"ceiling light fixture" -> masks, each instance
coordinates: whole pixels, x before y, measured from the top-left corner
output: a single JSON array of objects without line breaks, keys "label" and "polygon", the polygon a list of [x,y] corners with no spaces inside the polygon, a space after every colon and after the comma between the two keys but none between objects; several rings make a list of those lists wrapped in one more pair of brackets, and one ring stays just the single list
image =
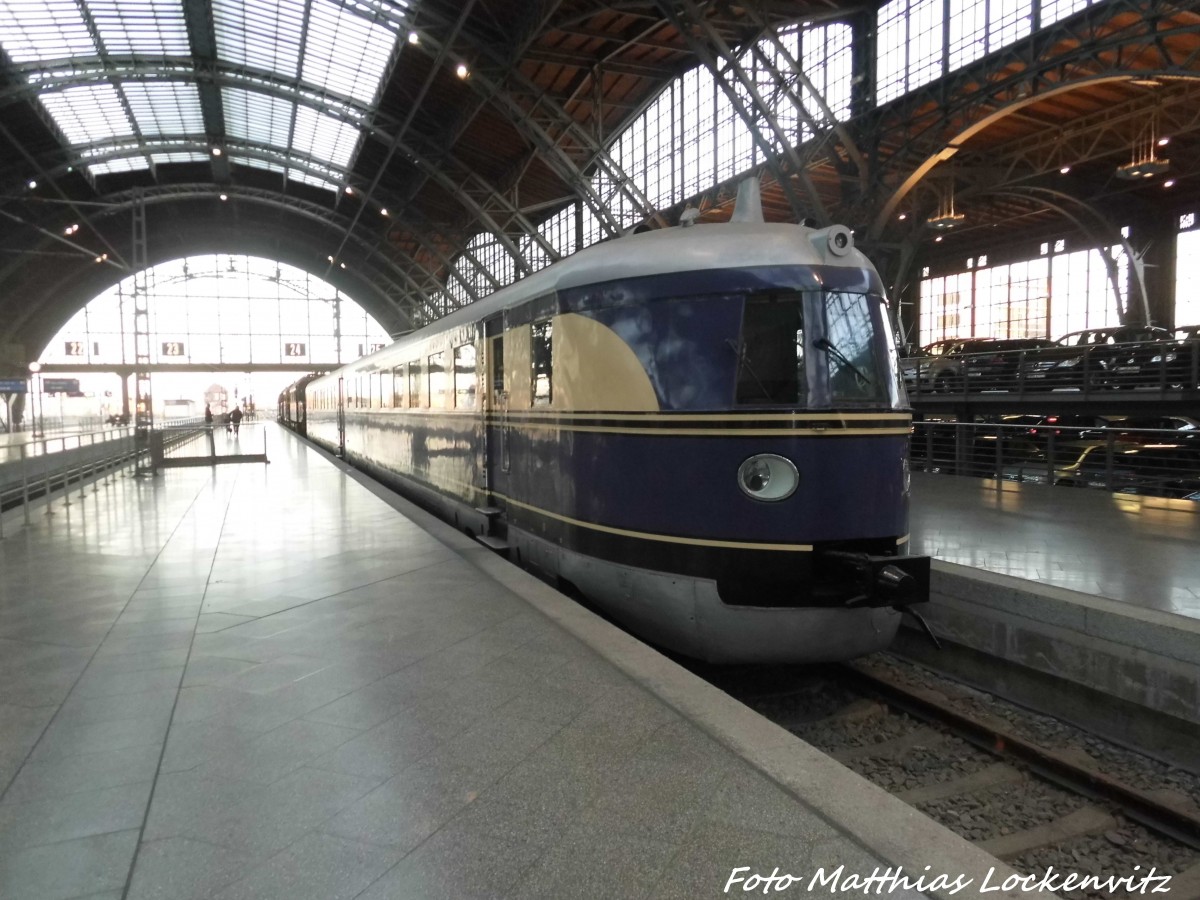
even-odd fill
[{"label": "ceiling light fixture", "polygon": [[1066,175],[1071,171],[1071,167],[1068,165],[1063,165],[1059,170],[1060,174]]},{"label": "ceiling light fixture", "polygon": [[937,230],[947,230],[954,227],[964,221],[965,215],[956,212],[954,202],[954,182],[952,177],[949,181],[948,191],[940,197],[936,212],[926,220],[927,224]]},{"label": "ceiling light fixture", "polygon": [[380,214],[384,217],[388,217],[389,215],[387,208],[383,208],[380,210]]},{"label": "ceiling light fixture", "polygon": [[418,33],[414,31],[409,32],[407,40],[410,45],[417,45],[420,43],[420,39]]},{"label": "ceiling light fixture", "polygon": [[224,193],[219,194],[219,199],[224,202],[228,200],[228,195]]},{"label": "ceiling light fixture", "polygon": [[219,147],[214,147],[210,150],[213,157],[221,157],[223,150]]},{"label": "ceiling light fixture", "polygon": [[36,189],[38,184],[36,180],[31,179],[28,183],[27,186],[30,191]]},{"label": "ceiling light fixture", "polygon": [[903,221],[907,219],[907,213],[902,213],[898,215],[898,220]]},{"label": "ceiling light fixture", "polygon": [[1157,110],[1155,110],[1145,128],[1134,141],[1131,162],[1117,167],[1115,174],[1119,178],[1130,180],[1147,179],[1166,172],[1170,166],[1170,160],[1157,158],[1155,148],[1162,145],[1157,140]]},{"label": "ceiling light fixture", "polygon": [[1164,182],[1163,187],[1168,188],[1173,187],[1176,183],[1174,179],[1169,179]]},{"label": "ceiling light fixture", "polygon": [[465,63],[458,63],[456,67],[455,72],[458,78],[464,80],[468,78],[470,74],[470,70]]}]

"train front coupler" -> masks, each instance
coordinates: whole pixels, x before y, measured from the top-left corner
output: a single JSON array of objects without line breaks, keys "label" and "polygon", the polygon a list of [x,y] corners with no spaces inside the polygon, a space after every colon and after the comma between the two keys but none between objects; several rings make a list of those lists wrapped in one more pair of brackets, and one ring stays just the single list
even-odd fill
[{"label": "train front coupler", "polygon": [[928,602],[930,587],[930,558],[922,556],[875,556],[864,553],[829,550],[822,554],[828,560],[857,586],[858,592],[844,602],[848,608],[871,607],[891,607],[914,618],[937,649],[941,648],[940,643],[923,617],[911,608],[912,604]]},{"label": "train front coupler", "polygon": [[853,593],[845,602],[846,607],[893,607],[903,610],[912,604],[929,601],[930,559],[922,556],[892,556],[872,555],[862,552],[827,550],[820,555],[852,586]]}]

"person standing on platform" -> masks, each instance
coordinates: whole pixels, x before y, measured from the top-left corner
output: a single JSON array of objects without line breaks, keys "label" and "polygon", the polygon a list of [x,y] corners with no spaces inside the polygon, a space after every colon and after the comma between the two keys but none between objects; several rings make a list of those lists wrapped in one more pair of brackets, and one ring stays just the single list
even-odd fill
[{"label": "person standing on platform", "polygon": [[213,426],[214,418],[210,404],[206,403],[205,407],[204,418],[210,456],[215,457],[215,442],[213,432]]},{"label": "person standing on platform", "polygon": [[235,439],[238,435],[240,425],[243,415],[241,408],[238,406],[233,409],[229,416],[230,421]]}]

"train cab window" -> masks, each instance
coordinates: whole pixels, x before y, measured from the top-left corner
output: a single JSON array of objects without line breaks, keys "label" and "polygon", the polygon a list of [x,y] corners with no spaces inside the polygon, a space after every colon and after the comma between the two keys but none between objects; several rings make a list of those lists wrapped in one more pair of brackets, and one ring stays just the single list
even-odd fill
[{"label": "train cab window", "polygon": [[737,402],[743,404],[797,404],[807,395],[804,352],[804,327],[801,295],[794,295],[750,297],[745,301],[740,345],[735,346],[738,357],[736,392]]},{"label": "train cab window", "polygon": [[552,401],[552,348],[553,326],[550,320],[533,323],[531,335],[532,381],[533,385],[532,406],[549,406]]},{"label": "train cab window", "polygon": [[473,344],[465,344],[454,348],[454,375],[455,407],[461,409],[473,409],[476,405],[477,390],[476,349]]},{"label": "train cab window", "polygon": [[824,353],[827,363],[829,389],[832,400],[853,400],[882,399],[886,394],[888,382],[882,375],[877,357],[876,322],[872,315],[872,305],[879,305],[879,300],[863,294],[831,291],[824,295],[825,337],[814,342],[813,346]]},{"label": "train cab window", "polygon": [[440,352],[427,357],[428,391],[429,407],[434,408],[445,408],[446,381],[445,364],[445,352]]}]

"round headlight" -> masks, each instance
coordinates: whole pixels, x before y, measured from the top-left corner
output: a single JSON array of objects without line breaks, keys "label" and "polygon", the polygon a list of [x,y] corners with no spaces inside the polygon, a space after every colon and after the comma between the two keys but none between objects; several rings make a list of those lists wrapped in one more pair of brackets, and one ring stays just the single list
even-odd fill
[{"label": "round headlight", "polygon": [[784,457],[774,454],[759,454],[746,459],[738,469],[738,484],[742,491],[751,498],[763,501],[777,501],[785,499],[793,494],[799,483],[799,474],[795,465]]}]

